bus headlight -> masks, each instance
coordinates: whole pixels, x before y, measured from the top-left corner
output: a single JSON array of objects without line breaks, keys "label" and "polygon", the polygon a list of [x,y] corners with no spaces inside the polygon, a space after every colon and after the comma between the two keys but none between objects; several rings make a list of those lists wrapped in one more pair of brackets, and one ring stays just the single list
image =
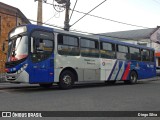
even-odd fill
[{"label": "bus headlight", "polygon": [[17,72],[19,74],[25,70],[27,68],[28,64],[24,64]]}]

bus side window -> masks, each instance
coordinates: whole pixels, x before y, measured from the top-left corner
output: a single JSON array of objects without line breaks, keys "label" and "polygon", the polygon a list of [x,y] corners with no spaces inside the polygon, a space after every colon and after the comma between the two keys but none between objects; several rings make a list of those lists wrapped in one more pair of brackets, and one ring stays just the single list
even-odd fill
[{"label": "bus side window", "polygon": [[130,59],[130,56],[128,47],[123,45],[117,45],[117,59],[128,60]]},{"label": "bus side window", "polygon": [[150,61],[153,62],[154,62],[155,56],[154,55],[154,51],[151,50],[150,53]]},{"label": "bus side window", "polygon": [[32,55],[31,58],[33,62],[37,62],[42,61],[46,59],[51,56],[54,46],[54,42],[53,39],[54,41],[53,35],[52,33],[39,31],[35,31],[32,33],[31,40],[31,51]]},{"label": "bus side window", "polygon": [[141,57],[140,50],[139,48],[130,47],[129,50],[130,48],[130,52],[131,60],[136,60],[141,61]]},{"label": "bus side window", "polygon": [[100,48],[101,58],[115,59],[116,56],[115,51],[115,44],[114,44],[103,42],[100,43]]},{"label": "bus side window", "polygon": [[150,57],[149,50],[145,49],[141,49],[141,53],[142,61],[150,61]]},{"label": "bus side window", "polygon": [[99,56],[99,46],[98,41],[84,38],[81,38],[81,55],[85,57],[94,57],[98,58]]},{"label": "bus side window", "polygon": [[71,36],[60,34],[58,34],[58,52],[60,55],[64,55],[77,56],[80,54],[79,45],[79,41],[78,37]]}]

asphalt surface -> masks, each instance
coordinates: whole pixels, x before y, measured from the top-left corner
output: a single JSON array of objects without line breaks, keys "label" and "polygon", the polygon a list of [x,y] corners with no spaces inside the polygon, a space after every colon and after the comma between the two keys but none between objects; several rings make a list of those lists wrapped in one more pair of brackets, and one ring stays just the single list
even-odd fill
[{"label": "asphalt surface", "polygon": [[[81,84],[75,85],[72,89],[66,90],[60,90],[56,85],[51,88],[47,89],[42,88],[37,85],[20,84],[0,83],[0,111],[160,111],[160,78],[158,77],[153,79],[147,80],[143,80],[139,81],[137,85],[126,85],[122,83],[124,82],[119,82],[114,85],[106,85],[102,83],[90,84]],[[89,119],[94,119],[93,117]],[[153,118],[156,119],[158,118]]]}]

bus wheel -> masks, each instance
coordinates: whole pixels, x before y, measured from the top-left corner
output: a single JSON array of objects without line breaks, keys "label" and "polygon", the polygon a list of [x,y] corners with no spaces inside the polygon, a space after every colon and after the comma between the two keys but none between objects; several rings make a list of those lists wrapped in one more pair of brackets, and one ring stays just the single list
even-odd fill
[{"label": "bus wheel", "polygon": [[125,81],[125,83],[134,84],[138,83],[137,82],[137,77],[138,77],[136,72],[135,71],[131,71],[130,75],[129,76],[129,80]]},{"label": "bus wheel", "polygon": [[52,87],[52,83],[47,83],[49,84],[40,84],[39,83],[40,87],[48,88]]},{"label": "bus wheel", "polygon": [[66,70],[62,72],[60,76],[59,83],[59,87],[62,89],[67,89],[72,88],[72,86],[74,83],[75,76],[74,75],[71,71],[67,70]]}]

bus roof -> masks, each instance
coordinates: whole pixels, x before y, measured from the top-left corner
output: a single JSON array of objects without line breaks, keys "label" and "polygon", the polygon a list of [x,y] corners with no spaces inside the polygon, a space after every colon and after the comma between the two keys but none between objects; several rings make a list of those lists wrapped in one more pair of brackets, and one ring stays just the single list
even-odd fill
[{"label": "bus roof", "polygon": [[42,26],[31,24],[27,24],[26,27],[27,25],[27,30],[31,32],[33,30],[44,30],[52,32],[54,31],[54,29],[49,27]]}]

